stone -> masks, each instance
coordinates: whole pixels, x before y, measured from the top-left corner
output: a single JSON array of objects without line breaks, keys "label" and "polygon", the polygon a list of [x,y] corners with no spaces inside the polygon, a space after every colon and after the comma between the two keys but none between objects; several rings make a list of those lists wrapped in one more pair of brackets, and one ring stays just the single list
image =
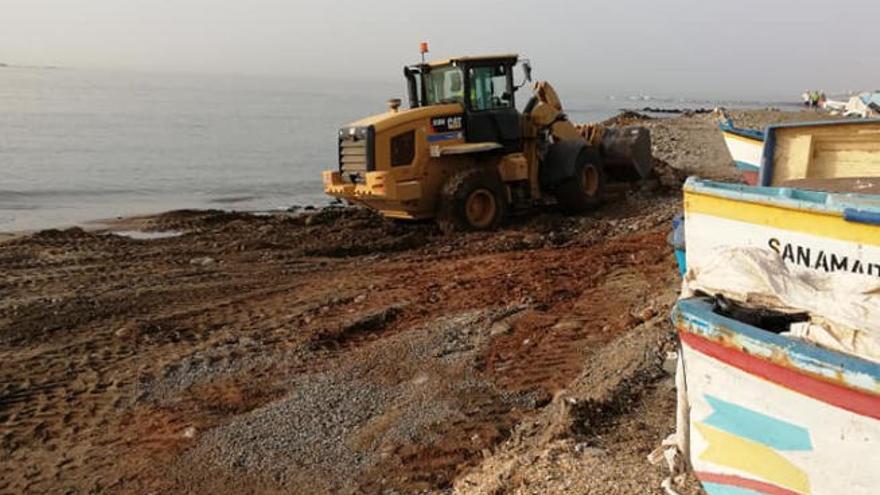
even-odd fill
[{"label": "stone", "polygon": [[676,372],[678,356],[678,352],[668,352],[663,362],[662,367],[665,372],[670,375],[674,375]]},{"label": "stone", "polygon": [[581,328],[584,326],[582,321],[577,320],[561,320],[552,327],[552,331],[557,331],[576,330]]},{"label": "stone", "polygon": [[601,456],[605,454],[605,451],[602,449],[590,446],[587,442],[583,442],[575,445],[574,449],[577,453],[582,455]]},{"label": "stone", "polygon": [[490,329],[490,336],[496,336],[510,334],[512,331],[512,326],[508,323],[501,321],[493,323]]},{"label": "stone", "polygon": [[638,314],[638,318],[643,321],[649,320],[657,314],[656,310],[652,307],[647,307]]}]

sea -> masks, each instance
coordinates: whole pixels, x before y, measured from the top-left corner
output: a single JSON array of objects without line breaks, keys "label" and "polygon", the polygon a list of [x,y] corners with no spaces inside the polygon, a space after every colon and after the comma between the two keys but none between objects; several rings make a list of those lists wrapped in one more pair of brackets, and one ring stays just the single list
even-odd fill
[{"label": "sea", "polygon": [[[386,111],[386,99],[404,96],[404,82],[378,82],[271,76],[173,74],[52,68],[0,67],[0,233],[66,227],[99,220],[185,208],[206,208],[262,212],[328,204],[330,199],[322,194],[321,170],[336,168],[336,138],[338,127],[361,117]],[[748,107],[769,105],[766,101],[728,102],[699,99],[584,94],[562,95],[570,117],[577,122],[600,121],[615,114],[622,108],[710,108],[719,104]]]}]

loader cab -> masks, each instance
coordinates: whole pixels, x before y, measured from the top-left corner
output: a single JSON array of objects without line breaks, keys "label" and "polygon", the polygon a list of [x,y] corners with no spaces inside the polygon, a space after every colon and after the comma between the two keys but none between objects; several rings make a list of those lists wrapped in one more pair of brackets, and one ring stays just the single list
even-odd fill
[{"label": "loader cab", "polygon": [[514,54],[503,56],[469,57],[456,58],[434,63],[422,64],[405,68],[411,108],[452,103],[460,103],[464,109],[463,130],[467,142],[495,142],[501,144],[507,152],[521,151],[521,118],[515,104],[515,86],[513,72],[518,58]]}]

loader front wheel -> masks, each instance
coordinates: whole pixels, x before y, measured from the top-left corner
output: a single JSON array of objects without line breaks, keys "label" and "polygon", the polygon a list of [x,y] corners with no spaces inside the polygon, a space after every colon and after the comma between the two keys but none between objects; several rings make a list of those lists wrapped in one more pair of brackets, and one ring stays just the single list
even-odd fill
[{"label": "loader front wheel", "polygon": [[602,166],[597,155],[586,152],[579,155],[574,175],[560,184],[555,191],[556,198],[560,206],[566,213],[573,214],[583,213],[596,208],[601,204],[604,191],[604,176]]},{"label": "loader front wheel", "polygon": [[444,233],[479,230],[490,230],[499,226],[506,215],[507,207],[507,202],[503,184],[498,176],[485,169],[468,169],[459,172],[449,178],[442,188],[437,217],[438,224]]}]

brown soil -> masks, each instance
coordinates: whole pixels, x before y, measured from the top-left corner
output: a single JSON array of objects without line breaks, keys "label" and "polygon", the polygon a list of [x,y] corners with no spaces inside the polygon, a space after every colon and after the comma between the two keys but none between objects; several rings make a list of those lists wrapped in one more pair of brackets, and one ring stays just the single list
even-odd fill
[{"label": "brown soil", "polygon": [[[438,492],[483,493],[655,493],[662,473],[643,459],[672,430],[674,395],[661,366],[671,342],[666,316],[677,292],[676,267],[665,237],[681,200],[675,189],[645,187],[620,193],[615,202],[586,217],[565,217],[551,210],[516,219],[500,231],[445,237],[432,225],[391,223],[366,210],[342,208],[304,214],[259,216],[217,211],[180,211],[126,221],[112,228],[183,232],[178,237],[141,240],[81,229],[51,230],[0,240],[0,465],[0,493],[157,493],[172,492],[397,493]],[[669,135],[694,135],[697,143],[713,141],[709,116],[650,121],[662,147]],[[663,156],[664,185],[680,179],[675,156]],[[712,159],[728,167],[720,154]]]}]

